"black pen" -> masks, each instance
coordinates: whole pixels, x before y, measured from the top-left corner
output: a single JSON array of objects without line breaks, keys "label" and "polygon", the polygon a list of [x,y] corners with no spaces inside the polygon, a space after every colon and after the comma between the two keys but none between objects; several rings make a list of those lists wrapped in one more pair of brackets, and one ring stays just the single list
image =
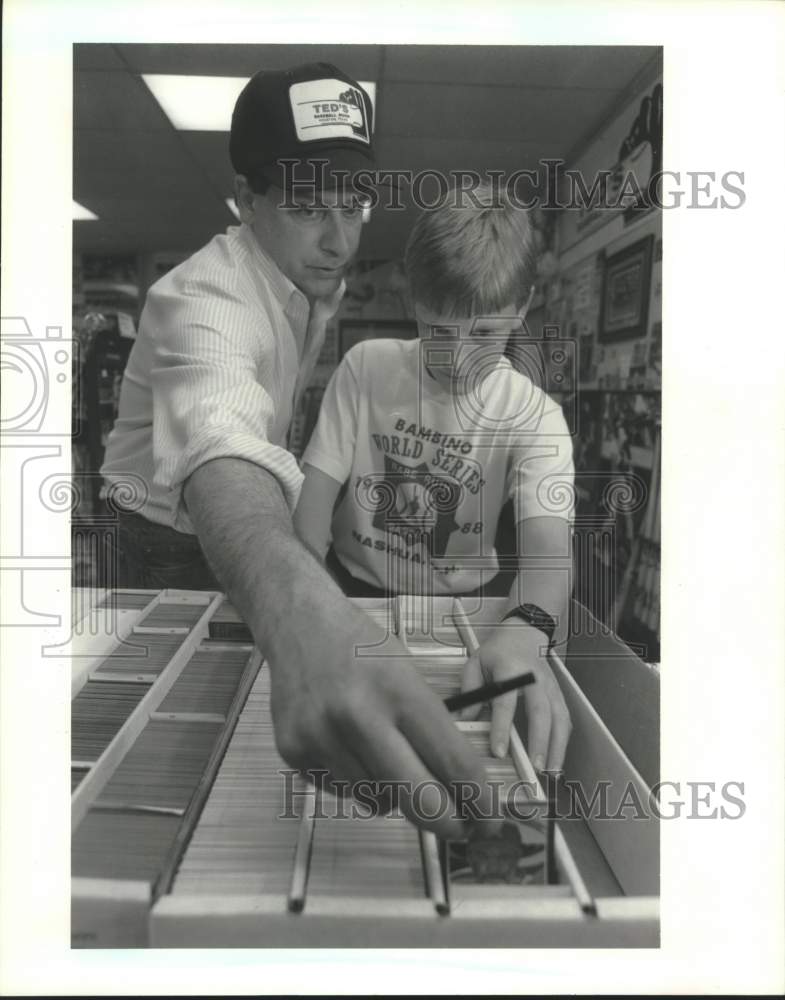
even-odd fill
[{"label": "black pen", "polygon": [[444,704],[448,711],[451,712],[493,699],[503,694],[535,682],[535,676],[531,671],[499,682],[490,682],[479,687],[444,699]]}]

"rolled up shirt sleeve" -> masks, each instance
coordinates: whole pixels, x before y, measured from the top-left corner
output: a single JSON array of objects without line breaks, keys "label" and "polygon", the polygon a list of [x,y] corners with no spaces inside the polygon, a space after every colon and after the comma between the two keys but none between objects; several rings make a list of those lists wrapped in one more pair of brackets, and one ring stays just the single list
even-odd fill
[{"label": "rolled up shirt sleeve", "polygon": [[271,323],[262,310],[252,308],[235,290],[204,280],[187,282],[176,296],[151,293],[146,306],[148,322],[155,331],[155,357],[150,376],[153,404],[155,483],[176,495],[171,498],[176,529],[193,531],[182,500],[183,485],[196,469],[215,458],[236,458],[246,460],[268,471],[279,483],[290,509],[295,507],[303,477],[295,460],[284,446],[291,415],[291,400],[297,368],[284,363]]}]

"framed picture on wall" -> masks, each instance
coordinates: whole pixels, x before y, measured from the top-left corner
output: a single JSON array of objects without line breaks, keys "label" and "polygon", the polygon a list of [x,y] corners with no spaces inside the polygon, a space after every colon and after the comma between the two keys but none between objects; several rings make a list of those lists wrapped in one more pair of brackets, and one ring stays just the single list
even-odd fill
[{"label": "framed picture on wall", "polygon": [[339,329],[339,359],[353,346],[363,340],[388,338],[414,340],[417,336],[417,321],[404,319],[377,320],[367,319],[348,319],[340,322]]},{"label": "framed picture on wall", "polygon": [[650,290],[653,235],[650,235],[606,258],[602,295],[599,340],[605,342],[639,338],[646,334]]}]

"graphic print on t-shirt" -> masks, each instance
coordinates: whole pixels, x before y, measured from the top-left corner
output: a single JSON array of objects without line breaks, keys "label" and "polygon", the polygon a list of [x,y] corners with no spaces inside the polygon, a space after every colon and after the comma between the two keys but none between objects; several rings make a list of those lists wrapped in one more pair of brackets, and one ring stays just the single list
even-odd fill
[{"label": "graphic print on t-shirt", "polygon": [[444,556],[451,535],[458,527],[455,512],[463,497],[463,489],[460,484],[449,478],[433,474],[426,463],[409,466],[385,454],[383,480],[374,490],[381,500],[372,521],[373,527],[383,532],[429,540],[429,550],[434,557]]}]

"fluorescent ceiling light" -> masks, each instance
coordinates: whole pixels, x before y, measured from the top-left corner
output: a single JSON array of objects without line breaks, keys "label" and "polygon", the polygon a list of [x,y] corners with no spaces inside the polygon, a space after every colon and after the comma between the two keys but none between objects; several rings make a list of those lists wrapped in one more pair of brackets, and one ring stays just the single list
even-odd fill
[{"label": "fluorescent ceiling light", "polygon": [[236,218],[240,221],[240,216],[238,210],[236,206],[234,196],[225,199],[226,204],[229,209]]},{"label": "fluorescent ceiling light", "polygon": [[[235,102],[249,78],[210,76],[198,76],[155,74],[143,74],[142,78],[175,128],[181,130],[228,132]],[[375,110],[376,83],[360,81],[361,85],[368,93]]]},{"label": "fluorescent ceiling light", "polygon": [[228,131],[233,107],[247,79],[234,77],[167,75],[143,75],[143,79],[175,128],[179,130]]},{"label": "fluorescent ceiling light", "polygon": [[80,221],[97,220],[98,216],[74,200],[72,202],[72,219],[75,221]]}]

